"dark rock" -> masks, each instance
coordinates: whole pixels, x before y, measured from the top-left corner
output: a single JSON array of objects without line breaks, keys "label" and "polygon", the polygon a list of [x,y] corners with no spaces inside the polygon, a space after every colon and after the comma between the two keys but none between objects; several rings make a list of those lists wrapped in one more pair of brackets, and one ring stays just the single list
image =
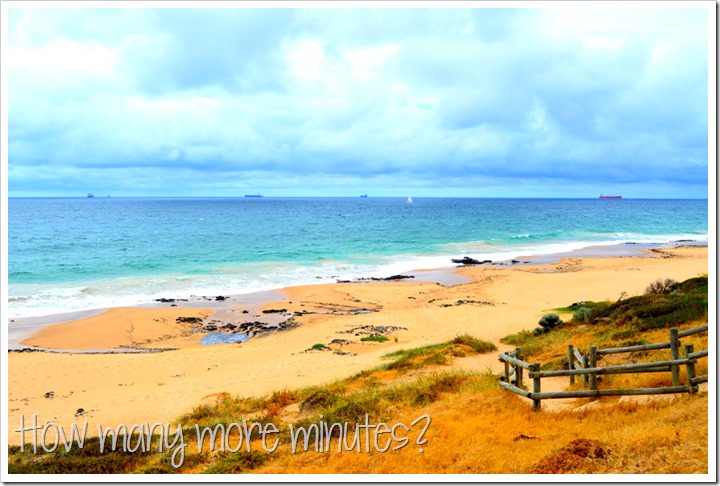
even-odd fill
[{"label": "dark rock", "polygon": [[414,276],[410,275],[394,275],[380,280],[390,281],[395,280],[410,279],[415,278]]},{"label": "dark rock", "polygon": [[287,309],[266,309],[261,312],[265,314],[278,313],[286,313],[287,311]]},{"label": "dark rock", "polygon": [[52,391],[48,391],[50,392],[46,392],[43,396],[46,398],[50,399],[54,397],[54,392]]},{"label": "dark rock", "polygon": [[511,260],[512,265],[513,264],[517,264],[521,262],[518,260],[513,260],[515,259]]},{"label": "dark rock", "polygon": [[82,408],[78,408],[75,414],[76,417],[83,416],[85,414],[85,410]]},{"label": "dark rock", "polygon": [[243,329],[260,328],[264,326],[264,323],[263,323],[259,321],[248,321],[241,324],[240,323],[240,328]]},{"label": "dark rock", "polygon": [[246,309],[242,311],[242,314],[247,314],[250,312]]},{"label": "dark rock", "polygon": [[355,280],[358,281],[393,281],[398,280],[415,278],[414,276],[410,275],[393,275],[393,276],[382,278],[378,277],[362,278]]},{"label": "dark rock", "polygon": [[215,299],[217,301],[223,301],[227,299],[228,299],[228,297],[220,295],[221,296],[216,296]]},{"label": "dark rock", "polygon": [[295,319],[291,317],[280,324],[281,329],[290,329],[298,327],[300,325]]},{"label": "dark rock", "polygon": [[351,344],[354,342],[346,339],[333,339],[330,343],[330,344],[343,345]]},{"label": "dark rock", "polygon": [[391,275],[393,276],[382,278],[378,277],[360,278],[353,280],[337,280],[336,283],[352,283],[372,281],[393,281],[407,279],[412,279],[416,277],[409,275]]},{"label": "dark rock", "polygon": [[11,349],[7,351],[10,352],[23,353],[28,352],[49,352],[47,351],[42,349],[25,347],[23,348],[15,349]]},{"label": "dark rock", "polygon": [[368,309],[357,309],[359,310],[354,310],[347,313],[350,315],[356,315],[374,313],[372,312],[377,312],[376,310]]},{"label": "dark rock", "polygon": [[353,334],[357,336],[363,335],[372,335],[376,336],[381,335],[385,335],[392,332],[402,330],[407,330],[407,328],[398,326],[379,326],[365,325],[341,331],[339,333]]},{"label": "dark rock", "polygon": [[493,302],[486,301],[466,300],[465,300],[457,300],[455,304],[456,305],[464,305],[468,304],[477,305],[496,306]]},{"label": "dark rock", "polygon": [[523,434],[521,434],[512,439],[515,442],[521,440],[533,440],[538,438],[535,436],[531,436]]},{"label": "dark rock", "polygon": [[464,258],[460,259],[454,259],[450,260],[454,263],[456,263],[466,265],[471,265],[480,264],[482,263],[478,260],[465,256]]},{"label": "dark rock", "polygon": [[156,302],[166,303],[170,303],[175,302],[176,299],[170,298],[158,298],[160,299],[155,299]]}]

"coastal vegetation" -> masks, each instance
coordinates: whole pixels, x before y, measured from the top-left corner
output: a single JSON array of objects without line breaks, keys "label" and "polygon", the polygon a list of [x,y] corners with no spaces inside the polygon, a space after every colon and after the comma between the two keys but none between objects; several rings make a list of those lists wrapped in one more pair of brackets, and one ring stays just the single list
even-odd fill
[{"label": "coastal vegetation", "polygon": [[[708,473],[708,402],[706,393],[654,400],[625,400],[620,398],[574,399],[571,411],[533,411],[531,402],[500,389],[497,376],[489,371],[468,371],[454,365],[497,350],[496,345],[465,333],[446,342],[385,354],[383,365],[328,384],[297,389],[282,389],[261,397],[242,397],[224,393],[213,394],[175,423],[181,423],[188,447],[181,467],[173,468],[171,452],[98,452],[97,438],[89,438],[84,447],[33,454],[26,445],[24,453],[17,445],[9,449],[9,472],[14,473],[419,473],[483,473],[506,474],[565,473]],[[708,279],[705,275],[614,302],[577,302],[541,318],[542,332],[525,331],[502,338],[502,344],[522,347],[524,358],[542,362],[546,369],[560,369],[566,366],[567,345],[610,347],[665,341],[668,327],[684,329],[707,323]],[[329,451],[312,448],[293,450],[293,430],[311,430],[314,424],[362,423],[369,419],[375,424],[405,424],[406,445],[380,453],[376,448],[339,451],[341,431],[330,430]],[[198,442],[198,428],[229,426],[245,421],[277,429],[278,448],[268,453],[257,429],[249,434],[248,448],[210,451],[211,438],[201,435]],[[670,377],[649,374],[609,376],[630,386],[660,386]],[[655,358],[667,350],[613,356],[614,360],[641,362]],[[682,339],[699,349],[707,349],[707,335]],[[239,444],[241,430],[229,433],[229,444]],[[698,374],[707,373],[707,360],[698,363]]]},{"label": "coastal vegetation", "polygon": [[387,336],[378,335],[380,336],[376,336],[372,335],[374,336],[366,336],[361,338],[360,341],[363,342],[381,342],[379,343],[385,342],[390,340]]},{"label": "coastal vegetation", "polygon": [[563,323],[563,322],[557,314],[546,314],[540,319],[539,324],[541,326],[533,331],[535,335],[543,334],[549,332],[553,329],[559,325]]},{"label": "coastal vegetation", "polygon": [[668,327],[688,328],[707,323],[708,293],[708,276],[702,275],[676,284],[668,294],[648,290],[645,294],[627,298],[612,302],[596,302],[586,301],[572,304],[568,307],[555,309],[556,312],[570,314],[574,317],[567,322],[557,324],[550,333],[539,333],[525,331],[502,338],[501,343],[522,347],[524,358],[540,361],[554,360],[558,366],[567,353],[567,344],[573,344],[577,347],[587,347],[591,344],[601,347],[619,347],[650,343],[654,340],[665,340]]}]

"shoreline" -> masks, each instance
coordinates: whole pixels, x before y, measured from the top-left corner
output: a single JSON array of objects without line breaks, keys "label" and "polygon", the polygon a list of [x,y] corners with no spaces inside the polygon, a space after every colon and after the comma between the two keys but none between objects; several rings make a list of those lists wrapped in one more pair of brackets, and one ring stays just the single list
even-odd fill
[{"label": "shoreline", "polygon": [[[283,301],[286,289],[299,286],[291,285],[256,292],[210,296],[194,296],[190,298],[165,297],[150,303],[139,303],[131,306],[96,308],[37,316],[22,317],[10,319],[7,324],[8,345],[6,351],[19,352],[34,351],[38,352],[91,353],[146,352],[131,347],[122,352],[117,348],[84,350],[78,349],[55,350],[22,344],[49,327],[102,315],[113,309],[122,308],[138,309],[175,307],[192,309],[205,308],[214,310],[209,318],[223,322],[227,322],[235,317],[232,312],[240,306],[260,322],[273,326],[282,322],[272,316],[258,314],[260,308],[274,302]],[[535,255],[519,255],[514,258],[500,261],[484,262],[477,265],[455,264],[447,267],[409,270],[399,275],[415,282],[434,283],[448,287],[465,283],[471,279],[458,270],[470,267],[517,267],[533,265],[552,265],[563,259],[574,258],[603,258],[650,257],[655,250],[672,249],[686,246],[695,247],[707,247],[708,242],[700,240],[678,240],[664,243],[639,243],[629,242],[613,245],[594,245],[563,252]],[[335,283],[352,283],[357,284],[372,281],[385,281],[394,280],[393,276],[385,277],[358,277],[348,280],[337,279]],[[328,283],[299,284],[300,288],[309,285],[327,285]]]},{"label": "shoreline", "polygon": [[[113,314],[95,316],[54,326],[55,334],[46,336],[48,345],[53,339],[75,349],[84,341],[89,348],[97,347],[87,330],[100,321],[114,332],[98,334],[105,340],[111,333],[119,346],[127,340],[127,321],[134,322],[135,340],[146,340],[145,348],[177,348],[163,352],[93,354],[89,353],[8,352],[9,443],[16,444],[19,439],[13,431],[21,419],[37,414],[41,423],[49,421],[62,425],[87,421],[92,432],[99,425],[169,422],[205,403],[213,403],[219,394],[258,396],[277,390],[301,388],[330,382],[384,363],[382,356],[403,349],[410,349],[446,341],[465,333],[496,344],[501,351],[511,348],[499,342],[502,337],[536,327],[539,318],[549,310],[583,300],[615,300],[625,292],[628,297],[643,293],[648,284],[662,277],[680,281],[708,272],[708,247],[678,247],[640,256],[609,258],[565,258],[551,264],[507,265],[503,266],[475,265],[453,270],[469,281],[448,287],[434,283],[409,280],[342,284],[335,283],[290,287],[282,290],[285,299],[258,306],[258,311],[284,308],[300,325],[281,331],[259,335],[245,342],[204,346],[188,328],[175,323],[173,317],[199,310],[182,307],[149,307],[112,310]],[[462,359],[459,365],[464,370],[500,372],[496,352]],[[377,333],[388,337],[387,342],[363,342],[360,338]],[[312,349],[319,343],[327,349]]]},{"label": "shoreline", "polygon": [[[589,258],[603,254],[597,249],[610,248],[609,257],[619,253],[632,256],[634,250],[695,242],[707,246],[708,235],[675,234],[654,241],[644,235],[639,238],[645,242],[606,240],[596,242],[579,240],[556,242],[534,243],[496,247],[492,246],[474,247],[476,243],[455,244],[436,254],[401,254],[385,256],[377,255],[380,260],[368,268],[357,262],[336,262],[330,273],[323,262],[317,264],[308,262],[287,265],[281,262],[265,262],[266,268],[259,274],[252,273],[254,281],[251,285],[243,277],[226,279],[223,272],[192,275],[180,274],[165,274],[91,279],[86,281],[47,283],[12,283],[9,287],[13,293],[9,296],[6,323],[32,326],[38,322],[55,323],[73,319],[62,315],[78,312],[98,312],[108,308],[153,305],[157,299],[165,298],[205,300],[204,296],[216,296],[232,289],[234,296],[273,291],[289,286],[331,282],[361,278],[384,277],[417,269],[438,269],[446,272],[453,269],[452,260],[467,255],[483,260],[488,258],[501,265],[529,255],[541,262],[584,252]],[[187,283],[177,284],[188,279]],[[113,290],[117,284],[119,289]]]}]

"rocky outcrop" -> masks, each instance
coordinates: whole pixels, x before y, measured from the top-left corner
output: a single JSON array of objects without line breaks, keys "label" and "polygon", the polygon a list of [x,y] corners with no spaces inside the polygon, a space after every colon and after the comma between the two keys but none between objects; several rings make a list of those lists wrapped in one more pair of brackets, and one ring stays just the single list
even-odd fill
[{"label": "rocky outcrop", "polygon": [[198,317],[187,317],[181,316],[176,319],[176,323],[190,325],[189,333],[216,333],[239,334],[245,334],[249,337],[261,334],[286,330],[296,327],[299,325],[292,317],[279,323],[270,323],[258,321],[230,322],[215,320],[206,321]]},{"label": "rocky outcrop", "polygon": [[403,330],[407,330],[407,328],[398,326],[381,326],[366,325],[352,328],[343,331],[339,331],[339,333],[353,334],[357,336],[363,335],[376,336],[386,335],[398,331]]},{"label": "rocky outcrop", "polygon": [[377,277],[369,277],[359,278],[352,280],[337,280],[337,283],[355,283],[375,281],[394,281],[408,279],[412,279],[416,277],[412,275],[391,275],[393,276],[383,278]]},{"label": "rocky outcrop", "polygon": [[465,265],[469,265],[488,264],[492,263],[492,260],[486,260],[480,261],[467,256],[466,256],[461,259],[452,259],[451,261],[454,263]]}]

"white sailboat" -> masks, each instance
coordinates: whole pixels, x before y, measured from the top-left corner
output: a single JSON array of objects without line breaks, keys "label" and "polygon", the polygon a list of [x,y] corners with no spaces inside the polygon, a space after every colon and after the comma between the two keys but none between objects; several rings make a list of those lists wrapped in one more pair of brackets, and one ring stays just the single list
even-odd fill
[{"label": "white sailboat", "polygon": [[413,202],[412,197],[408,197],[407,202],[407,204],[412,204]]}]

